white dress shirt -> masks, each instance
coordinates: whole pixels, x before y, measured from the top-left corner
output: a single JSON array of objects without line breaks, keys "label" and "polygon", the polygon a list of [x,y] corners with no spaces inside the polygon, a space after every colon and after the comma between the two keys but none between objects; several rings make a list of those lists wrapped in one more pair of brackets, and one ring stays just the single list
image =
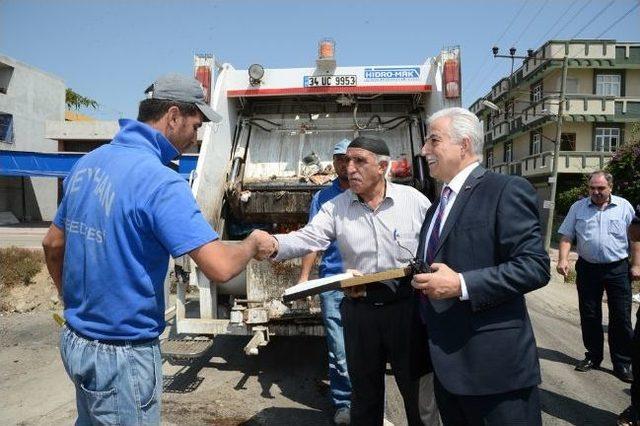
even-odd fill
[{"label": "white dress shirt", "polygon": [[[458,195],[467,178],[475,168],[479,166],[479,162],[474,162],[463,169],[457,174],[455,176],[450,182],[443,185],[443,190],[446,186],[450,188],[451,192],[441,220],[439,233],[441,232]],[[469,298],[465,280],[460,272],[459,275],[461,286],[461,293],[460,300],[468,300]],[[432,232],[435,220],[437,216],[437,209],[436,212],[433,216],[426,236],[425,245],[425,257],[427,250],[427,245]]]}]

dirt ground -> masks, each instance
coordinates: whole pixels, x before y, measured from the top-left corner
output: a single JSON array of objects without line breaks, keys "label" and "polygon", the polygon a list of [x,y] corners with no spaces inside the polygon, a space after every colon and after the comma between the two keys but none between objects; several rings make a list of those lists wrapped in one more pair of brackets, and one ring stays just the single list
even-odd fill
[{"label": "dirt ground", "polygon": [[23,313],[34,311],[52,311],[59,308],[59,300],[52,280],[44,266],[43,269],[32,279],[32,283],[28,285],[16,285],[8,290],[9,294],[3,304],[8,312]]},{"label": "dirt ground", "polygon": [[[193,362],[164,361],[163,425],[328,425],[332,412],[328,394],[326,371],[326,347],[322,338],[276,337],[255,357],[245,356],[242,349],[249,338],[221,336],[215,338],[213,347],[201,358]],[[58,347],[58,327],[51,318],[56,308],[47,276],[39,275],[35,284],[13,296],[23,307],[20,312],[0,313],[0,425],[65,425],[73,423],[75,416],[74,390],[61,364]],[[585,373],[576,373],[572,367],[583,355],[575,286],[563,283],[557,276],[548,286],[527,296],[529,310],[536,334],[544,382],[540,386],[544,425],[569,424],[600,425],[615,424],[615,418],[629,403],[628,386],[612,376],[610,361],[606,355],[602,369]],[[404,424],[401,402],[392,376],[387,375],[387,418],[396,425]]]}]

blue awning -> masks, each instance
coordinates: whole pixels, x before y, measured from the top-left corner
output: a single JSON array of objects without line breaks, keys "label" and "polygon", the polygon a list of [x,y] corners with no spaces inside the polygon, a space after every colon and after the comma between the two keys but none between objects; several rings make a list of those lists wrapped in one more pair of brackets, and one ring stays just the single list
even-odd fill
[{"label": "blue awning", "polygon": [[[74,165],[86,153],[53,153],[0,150],[0,176],[28,177],[50,177],[63,178],[67,176]],[[195,169],[198,157],[196,154],[187,154],[179,157],[177,171],[187,180],[191,172]]]}]

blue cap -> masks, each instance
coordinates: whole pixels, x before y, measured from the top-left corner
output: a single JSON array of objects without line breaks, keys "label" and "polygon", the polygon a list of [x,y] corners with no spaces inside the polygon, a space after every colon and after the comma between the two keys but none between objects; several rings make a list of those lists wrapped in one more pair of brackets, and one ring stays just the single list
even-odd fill
[{"label": "blue cap", "polygon": [[345,138],[340,141],[334,146],[333,155],[342,155],[346,154],[347,148],[351,142],[350,140]]}]

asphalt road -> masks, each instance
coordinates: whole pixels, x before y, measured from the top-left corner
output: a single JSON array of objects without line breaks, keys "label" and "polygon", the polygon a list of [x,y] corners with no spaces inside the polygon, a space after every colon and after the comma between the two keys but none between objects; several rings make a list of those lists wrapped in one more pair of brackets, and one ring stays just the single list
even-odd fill
[{"label": "asphalt road", "polygon": [[39,223],[28,227],[23,225],[15,226],[0,226],[0,247],[7,247],[14,246],[24,248],[42,248],[42,240],[47,231],[49,224],[47,223]]},{"label": "asphalt road", "polygon": [[[326,382],[326,348],[322,338],[274,338],[257,357],[246,357],[242,350],[247,338],[222,336],[215,339],[214,345],[202,359],[192,363],[164,362],[163,423],[169,425],[215,424],[220,425],[246,424],[251,425],[328,425],[331,413]],[[581,359],[583,351],[578,320],[577,299],[574,287],[556,280],[545,288],[528,295],[528,304],[538,343],[543,375],[541,394],[544,424],[611,425],[629,402],[628,386],[611,375],[611,365],[607,356],[601,370],[579,373],[573,370],[574,363]],[[75,414],[73,389],[60,362],[57,346],[57,327],[51,319],[51,312],[0,315],[0,424],[43,425],[65,425],[73,422]],[[393,379],[388,376],[387,418],[396,424],[403,424],[402,410]]]}]

